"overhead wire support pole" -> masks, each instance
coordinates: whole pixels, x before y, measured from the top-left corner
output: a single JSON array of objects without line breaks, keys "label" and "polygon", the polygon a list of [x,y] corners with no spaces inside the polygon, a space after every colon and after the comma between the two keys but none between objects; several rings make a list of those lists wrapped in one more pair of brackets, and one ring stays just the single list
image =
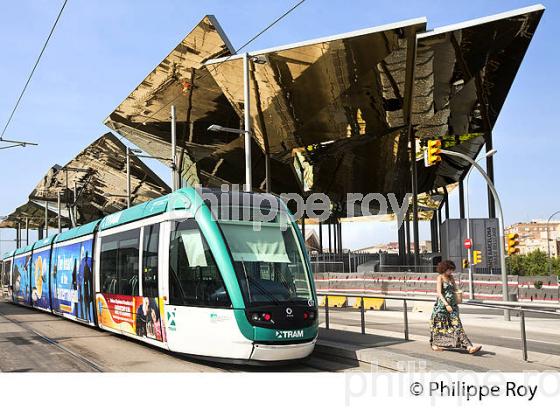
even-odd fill
[{"label": "overhead wire support pole", "polygon": [[48,201],[45,200],[45,209],[44,207],[45,213],[44,217],[45,229],[45,238],[48,237]]},{"label": "overhead wire support pole", "polygon": [[126,146],[126,179],[127,201],[127,208],[130,208],[131,204],[131,183],[130,162],[130,148]]},{"label": "overhead wire support pole", "polygon": [[171,105],[171,153],[172,163],[171,167],[172,171],[172,190],[175,191],[178,189],[177,176],[177,168],[176,147],[177,143],[176,136],[176,109],[175,105]]},{"label": "overhead wire support pole", "polygon": [[244,112],[245,154],[245,192],[252,192],[252,171],[251,140],[250,107],[250,94],[249,71],[249,53],[243,53],[243,68],[244,90]]},{"label": "overhead wire support pole", "polygon": [[57,211],[58,215],[57,219],[58,229],[58,233],[60,233],[62,232],[61,213],[61,193],[59,190],[57,193]]}]

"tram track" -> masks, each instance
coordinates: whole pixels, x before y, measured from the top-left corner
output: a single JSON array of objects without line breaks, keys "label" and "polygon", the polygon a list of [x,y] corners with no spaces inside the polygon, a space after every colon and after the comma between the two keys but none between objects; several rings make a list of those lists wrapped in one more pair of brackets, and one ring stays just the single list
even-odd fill
[{"label": "tram track", "polygon": [[83,355],[72,350],[62,345],[56,341],[41,333],[37,331],[23,322],[11,318],[0,312],[0,316],[9,322],[23,329],[24,330],[33,334],[48,344],[65,353],[71,356],[76,360],[89,368],[94,372],[102,373],[107,371],[100,365],[89,359]]},{"label": "tram track", "polygon": [[[303,360],[285,364],[271,366],[263,365],[259,366],[205,361],[183,355],[159,348],[153,347],[121,335],[107,333],[107,335],[145,348],[149,348],[152,352],[162,354],[169,359],[187,362],[199,368],[203,372],[205,367],[211,367],[216,371],[231,373],[245,372],[249,373],[270,372],[335,372],[361,369],[366,372],[367,363],[360,363],[354,360],[320,351],[314,351],[311,356]],[[5,323],[9,322],[28,334],[27,340],[34,338],[60,351],[70,359],[80,364],[84,371],[88,371],[100,373],[114,371],[115,369],[106,367],[87,357],[87,350],[85,355],[60,343],[55,337],[50,337],[25,321],[14,319],[12,312],[0,312],[0,318],[5,319]],[[28,310],[23,306],[9,305],[16,308]],[[80,325],[79,323],[72,323],[67,324]],[[34,310],[33,313],[43,314]],[[122,364],[116,368],[121,369]]]}]

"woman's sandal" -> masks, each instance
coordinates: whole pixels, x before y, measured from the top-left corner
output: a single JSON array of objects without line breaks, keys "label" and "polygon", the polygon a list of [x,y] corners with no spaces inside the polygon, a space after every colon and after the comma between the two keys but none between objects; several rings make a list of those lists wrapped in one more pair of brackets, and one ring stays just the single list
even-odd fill
[{"label": "woman's sandal", "polygon": [[476,346],[473,346],[467,349],[468,353],[470,354],[474,354],[481,350],[482,346],[480,345]]},{"label": "woman's sandal", "polygon": [[445,350],[444,349],[438,346],[432,345],[431,346],[432,350],[440,352]]}]

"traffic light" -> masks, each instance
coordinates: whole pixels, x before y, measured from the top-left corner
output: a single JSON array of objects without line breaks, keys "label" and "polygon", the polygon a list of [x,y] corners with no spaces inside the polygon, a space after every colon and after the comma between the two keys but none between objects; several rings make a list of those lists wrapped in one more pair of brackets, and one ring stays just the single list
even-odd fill
[{"label": "traffic light", "polygon": [[474,250],[473,253],[473,264],[478,264],[482,262],[482,252],[477,250]]},{"label": "traffic light", "polygon": [[441,140],[429,140],[427,144],[427,148],[424,154],[425,165],[426,167],[434,165],[441,161]]},{"label": "traffic light", "polygon": [[519,235],[516,233],[511,233],[507,235],[507,252],[508,256],[510,256],[516,254],[520,252],[519,245]]},{"label": "traffic light", "polygon": [[462,262],[462,267],[463,269],[467,269],[469,267],[469,263],[468,259],[463,259]]}]

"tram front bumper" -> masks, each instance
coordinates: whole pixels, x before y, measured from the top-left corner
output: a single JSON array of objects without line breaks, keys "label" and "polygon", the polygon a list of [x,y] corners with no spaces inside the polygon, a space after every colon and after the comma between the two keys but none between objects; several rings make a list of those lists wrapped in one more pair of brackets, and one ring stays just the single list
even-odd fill
[{"label": "tram front bumper", "polygon": [[257,342],[254,343],[253,351],[250,358],[251,360],[266,361],[277,361],[301,359],[310,355],[314,349],[317,338],[307,343],[289,344],[260,344]]}]

